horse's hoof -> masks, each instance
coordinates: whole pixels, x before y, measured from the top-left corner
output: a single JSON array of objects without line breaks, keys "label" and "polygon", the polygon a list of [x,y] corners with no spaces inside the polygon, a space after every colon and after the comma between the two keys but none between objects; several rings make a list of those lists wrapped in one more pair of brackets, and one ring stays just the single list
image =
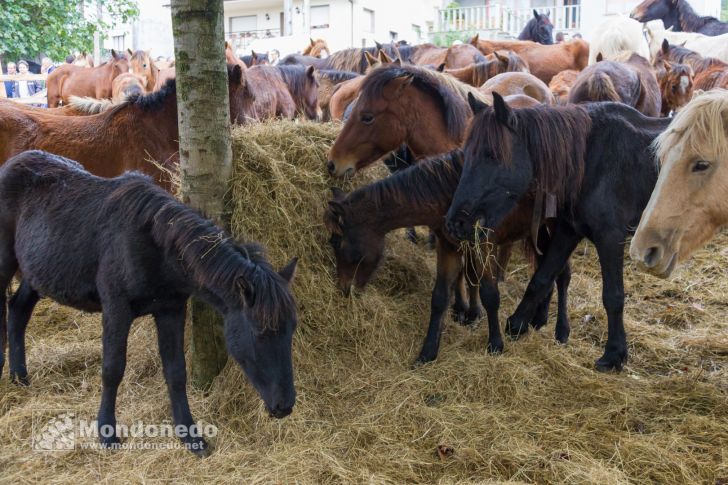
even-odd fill
[{"label": "horse's hoof", "polygon": [[511,339],[516,340],[528,332],[528,325],[521,322],[516,324],[513,324],[512,317],[507,319],[505,330],[509,335]]},{"label": "horse's hoof", "polygon": [[620,372],[623,370],[623,366],[627,359],[626,356],[624,358],[614,355],[605,354],[595,362],[595,369],[600,372]]},{"label": "horse's hoof", "polygon": [[504,346],[502,339],[497,341],[491,342],[488,343],[487,350],[489,354],[499,354],[503,352]]},{"label": "horse's hoof", "polygon": [[414,362],[412,366],[415,369],[422,366],[434,361],[436,359],[436,355],[434,356],[427,355],[421,354]]},{"label": "horse's hoof", "polygon": [[473,310],[469,309],[465,314],[464,325],[468,326],[472,325],[478,321],[483,317],[483,311],[480,309]]},{"label": "horse's hoof", "polygon": [[567,344],[569,339],[570,333],[570,328],[567,327],[566,329],[561,329],[557,327],[555,334],[555,339],[558,343],[563,344]]},{"label": "horse's hoof", "polygon": [[453,321],[461,325],[465,325],[467,320],[467,310],[457,305],[453,305],[451,308],[451,316]]},{"label": "horse's hoof", "polygon": [[548,312],[543,313],[539,312],[533,318],[530,323],[534,330],[539,330],[547,324],[548,320]]},{"label": "horse's hoof", "polygon": [[10,375],[10,379],[12,383],[21,386],[25,387],[30,385],[30,381],[27,375],[19,375],[15,373],[11,372]]},{"label": "horse's hoof", "polygon": [[188,441],[184,442],[185,448],[192,453],[200,458],[204,458],[210,455],[212,451],[207,442],[203,438],[199,438],[192,441]]}]

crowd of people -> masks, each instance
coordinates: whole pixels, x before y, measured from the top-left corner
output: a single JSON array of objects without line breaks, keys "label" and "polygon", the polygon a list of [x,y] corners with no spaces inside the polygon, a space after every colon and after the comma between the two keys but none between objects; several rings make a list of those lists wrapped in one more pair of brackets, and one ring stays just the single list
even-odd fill
[{"label": "crowd of people", "polygon": [[[0,89],[4,90],[5,97],[10,98],[25,98],[45,89],[45,82],[33,80],[19,79],[17,80],[6,80],[0,85]],[[8,62],[4,74],[11,76],[23,76],[29,73],[29,63],[25,60],[19,60],[17,63],[13,62]],[[41,74],[49,74],[57,67],[50,58],[44,57],[39,68]],[[73,63],[75,58],[71,55],[66,58],[66,63]]]}]

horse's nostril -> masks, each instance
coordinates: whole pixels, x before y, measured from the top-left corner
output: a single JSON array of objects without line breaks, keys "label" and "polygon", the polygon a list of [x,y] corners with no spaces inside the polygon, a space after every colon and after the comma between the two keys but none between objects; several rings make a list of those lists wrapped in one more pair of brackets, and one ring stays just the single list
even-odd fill
[{"label": "horse's nostril", "polygon": [[330,160],[327,164],[327,169],[330,175],[333,175],[335,171],[336,168],[334,162]]},{"label": "horse's nostril", "polygon": [[651,268],[658,264],[661,258],[662,252],[661,248],[657,247],[658,246],[654,246],[647,249],[643,258],[643,262],[647,267]]}]

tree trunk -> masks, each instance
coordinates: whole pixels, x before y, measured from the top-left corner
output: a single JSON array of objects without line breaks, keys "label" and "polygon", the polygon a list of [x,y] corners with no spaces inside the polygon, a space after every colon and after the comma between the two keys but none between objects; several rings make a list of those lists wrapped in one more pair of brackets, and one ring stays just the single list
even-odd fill
[{"label": "tree trunk", "polygon": [[[224,199],[228,189],[232,162],[227,75],[224,51],[223,0],[171,0],[176,68],[177,96],[179,122],[179,145],[182,201],[197,209],[223,227],[228,228],[229,217]],[[227,358],[220,315],[200,302],[193,300],[190,309],[192,324],[192,381],[195,386],[206,388],[225,365]]]}]

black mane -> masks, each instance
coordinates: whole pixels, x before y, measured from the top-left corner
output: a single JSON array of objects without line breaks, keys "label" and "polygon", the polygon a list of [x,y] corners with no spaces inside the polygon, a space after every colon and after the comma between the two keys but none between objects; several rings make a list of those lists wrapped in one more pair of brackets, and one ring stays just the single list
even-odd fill
[{"label": "black mane", "polygon": [[699,16],[693,9],[687,0],[678,0],[676,6],[681,30],[685,32],[699,32],[708,25],[716,23],[725,27],[724,32],[728,32],[728,25],[727,25],[716,18],[711,16]]},{"label": "black mane", "polygon": [[339,83],[348,80],[349,80],[357,77],[361,75],[352,71],[345,71],[330,69],[324,69],[316,71],[321,78],[325,78],[330,80],[335,83]]}]

